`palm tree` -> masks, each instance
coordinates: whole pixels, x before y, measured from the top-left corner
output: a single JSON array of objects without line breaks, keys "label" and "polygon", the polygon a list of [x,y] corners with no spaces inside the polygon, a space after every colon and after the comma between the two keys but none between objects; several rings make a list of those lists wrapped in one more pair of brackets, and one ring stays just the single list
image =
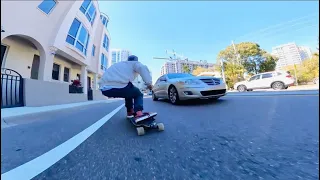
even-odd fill
[{"label": "palm tree", "polygon": [[190,73],[190,69],[189,69],[188,65],[183,65],[183,69],[182,67],[184,73]]}]

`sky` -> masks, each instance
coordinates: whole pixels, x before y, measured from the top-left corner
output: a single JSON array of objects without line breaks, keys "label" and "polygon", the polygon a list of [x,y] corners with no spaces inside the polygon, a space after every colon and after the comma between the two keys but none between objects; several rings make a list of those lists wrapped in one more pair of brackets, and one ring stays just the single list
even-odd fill
[{"label": "sky", "polygon": [[153,83],[160,75],[160,69],[166,60],[156,60],[152,57],[168,57],[164,50],[175,50],[178,54],[182,54],[192,60],[206,60],[212,63],[216,63],[216,58],[219,52],[227,47],[231,42],[238,43],[246,41],[258,43],[265,51],[271,52],[272,47],[290,42],[294,42],[298,45],[303,45],[308,46],[315,51],[318,44],[319,28],[319,1],[99,1],[99,7],[100,11],[106,13],[110,19],[108,26],[108,30],[110,34],[110,48],[121,48],[130,50],[134,55],[138,56],[140,62],[148,66],[152,73]]}]

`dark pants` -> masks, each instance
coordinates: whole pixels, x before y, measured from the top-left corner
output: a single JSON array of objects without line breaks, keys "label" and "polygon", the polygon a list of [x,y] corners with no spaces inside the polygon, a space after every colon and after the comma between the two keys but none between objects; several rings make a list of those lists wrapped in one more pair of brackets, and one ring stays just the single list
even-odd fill
[{"label": "dark pants", "polygon": [[[102,92],[103,95],[108,97],[121,98],[125,98],[125,105],[127,109],[128,113],[132,108],[134,108],[134,112],[141,111],[143,110],[143,95],[140,90],[136,87],[130,82],[126,87],[122,88],[114,88],[109,90],[103,91]],[[134,104],[133,102],[134,100]]]}]

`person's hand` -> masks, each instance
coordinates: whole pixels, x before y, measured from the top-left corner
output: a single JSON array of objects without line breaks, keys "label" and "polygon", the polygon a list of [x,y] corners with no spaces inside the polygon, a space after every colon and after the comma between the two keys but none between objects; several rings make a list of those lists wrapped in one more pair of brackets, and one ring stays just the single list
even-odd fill
[{"label": "person's hand", "polygon": [[147,88],[150,90],[154,89],[153,88],[153,85],[151,84],[146,86],[148,87]]}]

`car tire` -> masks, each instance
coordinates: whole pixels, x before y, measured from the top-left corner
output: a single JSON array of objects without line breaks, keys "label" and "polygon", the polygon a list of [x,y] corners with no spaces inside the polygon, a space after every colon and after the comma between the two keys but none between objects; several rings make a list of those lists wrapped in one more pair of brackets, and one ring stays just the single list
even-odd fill
[{"label": "car tire", "polygon": [[284,83],[277,81],[278,82],[274,82],[272,85],[272,88],[275,90],[280,90],[285,88],[285,87]]},{"label": "car tire", "polygon": [[168,100],[169,98],[170,103],[175,105],[179,104],[180,100],[179,99],[178,91],[177,90],[174,86],[170,86],[169,89],[168,96]]},{"label": "car tire", "polygon": [[238,91],[241,92],[245,92],[247,89],[245,85],[239,85],[237,88]]},{"label": "car tire", "polygon": [[154,93],[153,91],[152,94],[152,100],[154,101],[158,101],[158,99]]}]

